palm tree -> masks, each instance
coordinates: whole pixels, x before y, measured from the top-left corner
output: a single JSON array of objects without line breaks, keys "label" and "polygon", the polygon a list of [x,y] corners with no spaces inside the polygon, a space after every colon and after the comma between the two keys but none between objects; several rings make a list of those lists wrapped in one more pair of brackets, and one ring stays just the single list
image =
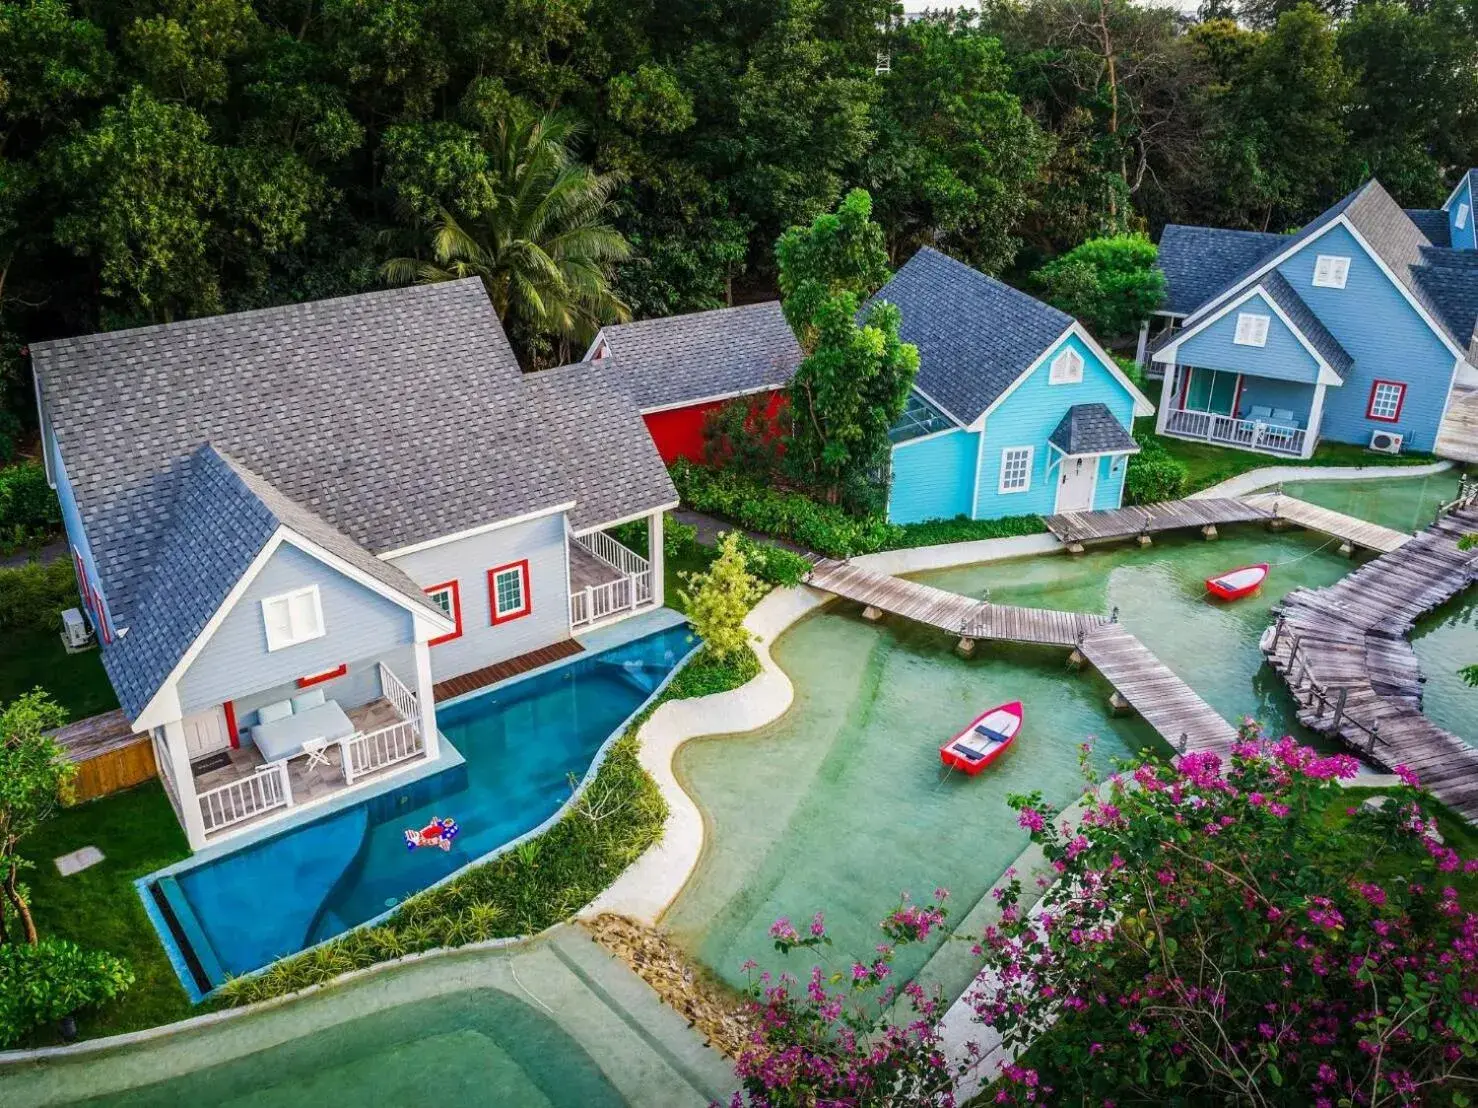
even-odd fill
[{"label": "palm tree", "polygon": [[428,283],[477,276],[483,280],[496,311],[514,339],[531,356],[555,342],[561,362],[568,360],[572,343],[589,340],[602,324],[630,319],[630,310],[611,287],[611,266],[631,256],[630,244],[608,221],[612,197],[623,181],[619,173],[598,174],[574,159],[569,146],[580,130],[569,118],[515,112],[485,135],[491,202],[470,218],[442,207],[430,225],[429,258],[397,257],[384,262],[380,274],[390,284]]}]

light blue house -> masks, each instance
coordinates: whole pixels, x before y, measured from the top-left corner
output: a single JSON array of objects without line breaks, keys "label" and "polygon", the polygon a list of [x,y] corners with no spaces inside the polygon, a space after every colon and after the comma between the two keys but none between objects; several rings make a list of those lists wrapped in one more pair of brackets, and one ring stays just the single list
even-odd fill
[{"label": "light blue house", "polygon": [[[435,702],[579,649],[578,635],[662,604],[662,515],[678,498],[628,390],[603,366],[580,365],[524,377],[480,282],[476,279],[33,344],[45,465],[58,497],[85,607],[128,726],[151,737],[159,773],[193,849],[215,844],[352,789],[384,789],[449,768],[461,759],[436,729]],[[628,550],[608,530],[636,518],[648,521],[647,550]]]},{"label": "light blue house", "polygon": [[1160,264],[1167,277],[1167,329],[1150,350],[1165,375],[1157,428],[1163,434],[1283,456],[1309,457],[1321,439],[1353,444],[1388,453],[1419,451],[1478,461],[1478,376],[1471,353],[1478,307],[1478,259],[1473,230],[1473,173],[1466,173],[1442,210],[1404,210],[1372,179],[1293,235],[1169,226],[1161,237]]},{"label": "light blue house", "polygon": [[1132,437],[1134,417],[1153,413],[1153,407],[1079,323],[1064,313],[932,249],[924,247],[875,297],[896,304],[902,312],[901,338],[919,347],[920,367],[907,410],[893,429],[888,519],[900,523],[962,516],[981,519],[1120,507],[1128,457],[1139,450]]}]

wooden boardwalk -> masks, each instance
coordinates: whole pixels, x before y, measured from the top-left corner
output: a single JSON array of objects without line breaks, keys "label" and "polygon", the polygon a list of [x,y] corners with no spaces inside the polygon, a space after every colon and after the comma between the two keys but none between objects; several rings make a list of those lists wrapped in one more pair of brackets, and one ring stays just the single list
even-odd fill
[{"label": "wooden boardwalk", "polygon": [[1465,534],[1478,533],[1478,500],[1470,500],[1423,532],[1327,588],[1294,590],[1276,608],[1277,621],[1263,636],[1262,650],[1269,663],[1283,676],[1300,707],[1299,718],[1308,727],[1338,737],[1386,769],[1403,764],[1415,770],[1434,795],[1470,820],[1478,820],[1478,749],[1434,724],[1421,713],[1421,673],[1408,638],[1416,619],[1478,581],[1478,552],[1461,552],[1456,542]]},{"label": "wooden boardwalk", "polygon": [[1225,756],[1235,738],[1235,730],[1121,625],[1097,615],[995,604],[836,561],[819,558],[805,581],[809,586],[933,627],[966,640],[992,640],[1051,645],[1074,649],[1106,677],[1126,703],[1133,707],[1178,751],[1213,750]]},{"label": "wooden boardwalk", "polygon": [[1339,539],[1348,545],[1388,553],[1405,544],[1412,536],[1304,501],[1278,491],[1257,493],[1238,498],[1209,498],[1181,500],[1089,512],[1059,514],[1043,517],[1048,528],[1063,544],[1079,549],[1086,543],[1127,539],[1171,530],[1197,528],[1205,529],[1232,523],[1283,520]]},{"label": "wooden boardwalk", "polygon": [[1306,529],[1336,537],[1351,545],[1383,553],[1390,553],[1412,540],[1412,535],[1325,508],[1279,492],[1262,492],[1243,497],[1246,503],[1265,509],[1274,518],[1291,522]]},{"label": "wooden boardwalk", "polygon": [[1208,498],[1170,501],[1141,506],[1127,506],[1116,509],[1051,515],[1043,518],[1047,527],[1061,542],[1070,545],[1127,538],[1164,531],[1271,519],[1271,512],[1238,498]]}]

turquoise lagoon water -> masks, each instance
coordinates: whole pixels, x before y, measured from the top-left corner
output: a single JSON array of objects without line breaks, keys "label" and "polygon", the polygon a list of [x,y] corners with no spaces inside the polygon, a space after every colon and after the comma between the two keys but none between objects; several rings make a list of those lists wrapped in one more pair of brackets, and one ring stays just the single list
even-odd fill
[{"label": "turquoise lagoon water", "polygon": [[[606,740],[646,701],[696,643],[690,631],[682,625],[442,707],[437,714],[439,728],[466,762],[222,856],[163,876],[145,891],[163,904],[176,927],[174,937],[201,991],[220,984],[225,975],[249,972],[370,919],[546,821],[571,797],[571,780],[582,778]],[[461,829],[450,850],[407,849],[403,830],[423,826],[436,816],[455,818]]]},{"label": "turquoise lagoon water", "polygon": [[[823,954],[832,966],[868,953],[880,937],[876,926],[906,889],[917,898],[946,885],[959,915],[983,895],[1028,842],[1005,798],[1035,789],[1058,805],[1074,799],[1081,786],[1076,749],[1091,736],[1097,767],[1159,741],[1138,718],[1116,718],[1107,707],[1108,686],[1093,674],[1068,670],[1064,651],[981,644],[969,661],[952,653],[953,639],[894,618],[868,624],[855,604],[835,603],[785,632],[772,651],[796,687],[796,702],[782,720],[751,734],[702,739],[679,750],[676,771],[703,811],[709,832],[701,865],[664,920],[686,947],[728,981],[742,985],[741,963],[754,957],[765,970],[807,971],[813,954],[784,958],[771,951],[766,928],[782,914],[801,926],[818,909],[827,913],[835,945]],[[1215,542],[1191,536],[1159,537],[1149,548],[1118,544],[1077,557],[1054,555],[919,574],[929,584],[1006,603],[1110,614],[1117,607],[1120,620],[1227,720],[1253,716],[1272,732],[1317,741],[1298,726],[1287,689],[1263,663],[1257,644],[1275,602],[1295,587],[1323,587],[1350,571],[1352,563],[1321,535],[1229,526]],[[1455,476],[1288,487],[1289,493],[1402,528],[1424,526],[1456,486]],[[1429,675],[1428,710],[1459,733],[1472,733],[1478,692],[1445,690],[1434,650],[1478,660],[1471,598],[1423,623],[1415,641]],[[982,709],[1013,698],[1023,700],[1027,722],[1013,750],[978,779],[943,775],[936,752],[940,743]],[[1263,592],[1228,606],[1206,596],[1204,578],[1260,560],[1273,564]],[[912,974],[948,938],[941,936],[900,956],[900,974]]]}]

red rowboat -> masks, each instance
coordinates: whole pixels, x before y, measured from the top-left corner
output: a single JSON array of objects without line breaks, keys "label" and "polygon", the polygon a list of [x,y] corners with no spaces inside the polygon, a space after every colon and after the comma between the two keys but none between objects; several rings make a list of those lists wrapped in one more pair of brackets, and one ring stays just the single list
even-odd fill
[{"label": "red rowboat", "polygon": [[1205,584],[1208,592],[1220,599],[1227,601],[1237,600],[1257,591],[1267,576],[1270,568],[1267,562],[1231,570],[1217,577],[1206,579]]},{"label": "red rowboat", "polygon": [[1023,723],[1022,705],[1019,701],[1001,705],[990,709],[975,720],[963,731],[941,746],[940,753],[942,763],[973,777],[996,760],[1011,746]]}]

